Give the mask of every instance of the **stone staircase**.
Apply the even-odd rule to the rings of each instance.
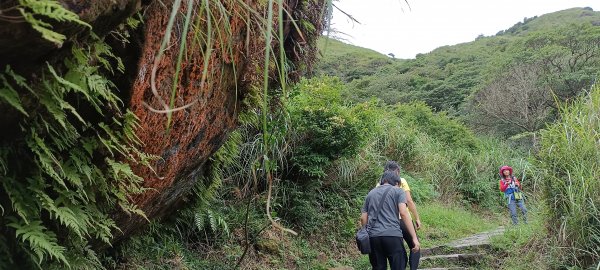
[[[484,268],[493,260],[493,256],[489,254],[491,250],[490,237],[501,234],[505,231],[502,226],[494,230],[477,234],[472,236],[454,241],[445,245],[424,249],[421,252],[420,269],[426,270],[465,269],[479,269]]]

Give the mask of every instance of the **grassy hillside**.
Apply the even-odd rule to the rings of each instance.
[[[376,97],[388,104],[404,103],[419,100],[439,111],[447,111],[470,122],[478,131],[498,133],[509,136],[526,132],[534,132],[556,118],[556,109],[552,95],[556,95],[560,101],[570,100],[589,87],[600,69],[600,25],[600,13],[589,8],[573,8],[537,17],[529,18],[491,37],[480,37],[473,41],[456,45],[440,47],[427,54],[418,54],[416,59],[400,60],[378,58],[369,50],[334,42],[335,49],[324,51],[316,73],[338,76],[350,82],[344,94],[348,100],[360,102]],[[504,115],[494,104],[503,94],[515,97],[523,93],[526,97],[510,101],[507,105],[510,111],[516,112],[523,108],[534,108],[523,115]],[[512,122],[509,118],[522,120]]]
[[[570,24],[575,24],[590,23],[596,25],[600,25],[600,15],[592,9],[588,7],[581,8],[573,8],[561,11],[533,17],[529,18],[525,18],[523,22],[519,22],[512,26],[511,28],[498,32],[497,35],[520,35],[522,36],[535,31],[541,31]]]
[[[345,82],[349,82],[355,79],[374,74],[386,66],[398,61],[380,53],[372,50],[352,45],[346,44],[340,41],[326,37],[322,37],[319,41],[318,46],[321,56],[321,60],[317,63],[314,72],[314,76],[327,75],[339,77]]]

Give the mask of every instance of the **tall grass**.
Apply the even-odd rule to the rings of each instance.
[[[561,252],[564,264],[588,267],[597,264],[600,259],[600,112],[600,85],[597,84],[590,92],[569,106],[563,106],[561,110],[561,119],[542,133],[541,148],[539,155],[540,167],[545,174],[543,182],[545,199],[550,210],[550,215],[547,220],[547,225],[551,235],[561,248]]]

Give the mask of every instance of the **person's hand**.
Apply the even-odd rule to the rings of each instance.
[[[415,222],[416,228],[418,231],[420,229],[422,225],[421,226],[421,221],[420,220],[416,220]]]
[[[411,252],[414,253],[420,251],[420,243],[416,237],[415,237],[414,241],[413,239],[414,246],[415,247],[411,248]]]

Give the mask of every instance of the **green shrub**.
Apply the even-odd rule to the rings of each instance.
[[[440,141],[448,147],[455,149],[460,148],[473,151],[478,149],[478,143],[476,138],[472,132],[464,125],[449,117],[444,113],[433,113],[430,107],[421,102],[413,102],[415,103],[397,105],[395,111],[396,115],[406,122],[414,125],[419,130]]]
[[[357,154],[360,148],[364,144],[369,124],[361,121],[350,107],[343,105],[340,96],[340,90],[342,86],[338,79],[327,77],[322,77],[309,80],[303,80],[296,88],[296,94],[291,100],[288,106],[294,128],[293,135],[296,146],[292,151],[291,162],[300,172],[310,177],[323,178],[326,174],[324,170],[333,160],[346,156],[351,156]]]
[[[550,235],[557,239],[558,244],[563,247],[563,258],[565,265],[575,265],[583,267],[591,267],[600,260],[600,206],[600,159],[600,141],[598,135],[600,131],[600,85],[596,85],[590,93],[582,97],[570,106],[562,108],[560,121],[550,126],[542,132],[541,147],[539,152],[540,166],[545,173],[543,180],[544,190],[544,197],[550,210],[550,215],[547,220]]]
[[[412,198],[415,203],[419,204],[429,202],[438,197],[438,193],[435,191],[434,186],[430,183],[423,179],[416,179],[409,175],[404,175],[403,173],[402,177],[406,179],[411,189],[410,193]]]

